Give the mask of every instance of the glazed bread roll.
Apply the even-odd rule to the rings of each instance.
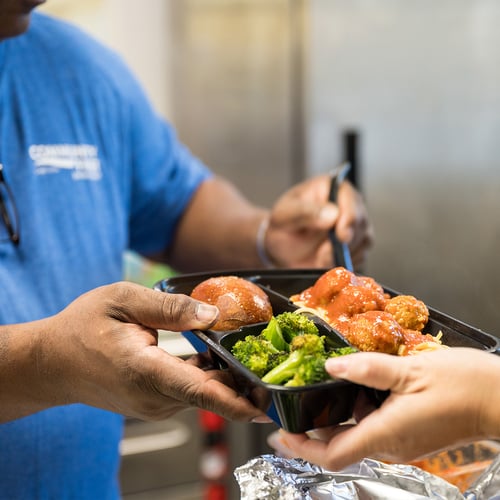
[[[235,276],[220,276],[210,278],[199,283],[192,291],[191,297],[204,302],[217,306],[220,312],[218,322],[210,329],[218,331],[225,331],[237,329],[242,326],[262,322],[267,322],[271,319],[273,312],[269,298],[265,292],[255,284],[245,279]]]

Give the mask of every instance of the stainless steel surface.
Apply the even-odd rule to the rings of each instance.
[[[305,165],[303,85],[304,15],[305,0],[176,0],[172,4],[173,56],[173,119],[180,136],[188,146],[218,173],[232,180],[250,198],[257,203],[269,205],[290,185],[303,178]]]
[[[200,489],[202,484],[199,471],[199,459],[201,452],[201,432],[198,425],[197,410],[187,410],[170,419],[160,422],[145,422],[134,420],[127,420],[124,439],[121,446],[122,454],[122,464],[120,474],[120,481],[124,498],[140,498],[142,494],[147,498],[154,498],[154,495],[166,495],[162,498],[179,499],[188,497],[172,496],[172,491],[183,492]]]
[[[122,460],[120,479],[124,500],[197,500],[203,498],[203,483],[200,477],[199,464],[202,442],[202,434],[198,424],[197,410],[193,409],[181,413],[172,418],[159,422],[145,422],[133,419],[126,419],[125,434],[120,447]],[[159,331],[159,346],[170,354],[185,358],[196,352],[189,342],[179,332]]]
[[[497,264],[500,241],[500,172],[498,156],[498,138],[500,134],[500,30],[500,3],[488,0],[446,0],[368,1],[362,0],[313,0],[309,2],[310,36],[307,80],[309,165],[311,172],[326,171],[342,159],[340,141],[344,130],[353,128],[360,133],[360,180],[375,229],[375,242],[365,271],[387,286],[415,295],[434,307],[484,330],[500,335],[498,305],[500,301],[500,268]]]

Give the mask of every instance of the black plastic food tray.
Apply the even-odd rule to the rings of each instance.
[[[222,369],[227,369],[231,372],[239,390],[257,406],[268,414],[281,427],[288,431],[297,433],[344,422],[352,417],[353,407],[361,390],[377,405],[388,395],[344,380],[334,380],[303,387],[288,387],[266,384],[235,359],[231,354],[231,349],[236,341],[248,335],[259,335],[266,323],[244,326],[236,331],[220,332],[211,330],[203,331],[193,331],[194,335],[206,345],[215,363]],[[312,285],[327,269],[306,269],[302,270],[235,270],[205,273],[186,274],[165,279],[155,284],[155,289],[169,293],[181,293],[189,295],[196,285],[213,276],[235,275],[256,283],[268,294],[275,315],[298,308],[288,298]],[[442,342],[451,347],[470,347],[496,353],[500,352],[500,341],[495,337],[429,307],[429,320],[424,332],[435,335],[442,331]],[[313,318],[331,345],[337,347],[348,345],[342,336],[319,318]],[[385,291],[392,295],[399,295],[396,291],[384,287]]]

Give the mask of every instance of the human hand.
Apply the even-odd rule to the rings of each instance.
[[[328,202],[331,175],[321,175],[305,181],[291,188],[278,199],[271,212],[266,238],[266,248],[269,255],[280,267],[330,267],[335,264],[332,260],[332,249],[327,233],[333,226],[338,240],[349,245],[353,263],[356,268],[363,264],[368,250],[373,242],[373,230],[368,218],[367,211],[360,193],[348,182],[343,182],[340,186],[338,194],[338,205]]]
[[[309,434],[292,434],[281,431],[270,436],[269,443],[281,454],[288,457],[300,457],[331,470],[338,470],[365,457],[377,458],[394,462],[406,462],[458,443],[484,438],[500,438],[500,422],[498,418],[499,399],[494,388],[500,379],[500,358],[490,353],[468,348],[453,348],[404,357],[400,357],[377,353],[359,353],[329,360],[325,365],[330,375],[382,390],[390,390],[391,394],[381,407],[368,414],[356,425],[342,425],[328,429],[321,429]]]
[[[231,380],[224,372],[209,369],[203,356],[196,356],[186,362],[157,347],[158,336],[157,329],[180,331],[208,327],[216,320],[218,313],[216,307],[196,301],[185,295],[163,293],[130,283],[122,282],[96,289],[81,296],[60,313],[41,322],[43,331],[39,338],[37,378],[44,381],[40,396],[55,404],[83,403],[145,420],[163,419],[187,407],[194,406],[215,412],[231,420],[267,420],[263,413],[229,387]]]

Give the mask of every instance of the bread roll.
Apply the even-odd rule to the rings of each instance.
[[[265,292],[255,284],[245,279],[235,276],[220,276],[211,278],[199,283],[193,290],[190,296],[196,299],[217,306],[220,312],[218,322],[210,329],[218,331],[225,331],[237,329],[242,326],[262,322],[267,322],[271,319],[273,312],[269,298]]]

